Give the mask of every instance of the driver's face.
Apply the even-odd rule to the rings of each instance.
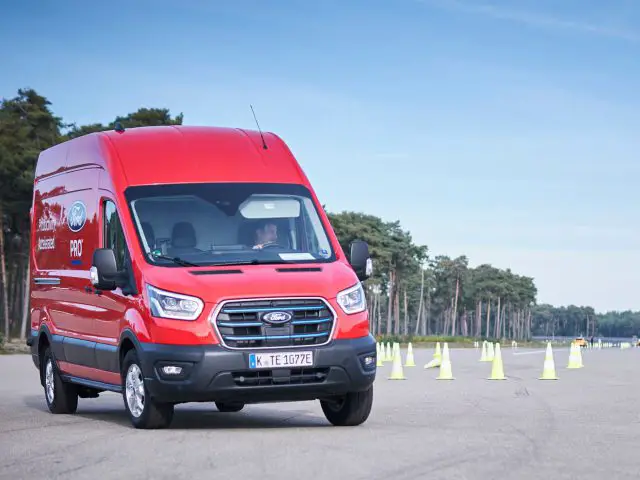
[[[268,224],[262,229],[258,229],[258,243],[262,244],[270,242],[275,242],[277,239],[277,228],[275,224]]]

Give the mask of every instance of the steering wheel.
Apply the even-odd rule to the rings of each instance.
[[[282,245],[276,242],[270,242],[265,244],[263,244],[261,249],[274,248],[278,248],[282,249],[286,248]]]

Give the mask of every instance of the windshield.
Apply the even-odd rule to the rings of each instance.
[[[125,193],[142,246],[149,262],[160,265],[218,265],[252,263],[325,262],[335,260],[334,253],[308,189],[300,185],[248,183],[207,183],[203,184],[160,185],[129,187]]]

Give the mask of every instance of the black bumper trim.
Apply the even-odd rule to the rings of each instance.
[[[368,389],[376,378],[376,347],[375,340],[371,335],[357,339],[335,340],[322,347],[295,348],[278,350],[295,353],[304,350],[313,350],[315,364],[311,367],[288,369],[256,370],[249,367],[249,352],[232,350],[219,346],[182,346],[140,343],[139,357],[149,392],[156,401],[174,403],[221,401],[228,402],[256,403],[313,400]],[[183,367],[182,375],[169,379],[161,373],[161,366],[174,365]],[[373,364],[365,367],[363,359],[366,355],[373,358]]]

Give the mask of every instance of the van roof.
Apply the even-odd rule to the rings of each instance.
[[[132,127],[122,132],[113,130],[93,133],[76,138],[55,146],[42,153],[38,161],[36,178],[85,165],[89,157],[94,157],[93,162],[107,169],[115,186],[123,189],[128,186],[170,183],[223,182],[308,183],[306,177],[285,143],[276,135],[269,132],[263,133],[267,149],[263,148],[259,132],[235,128],[185,126]],[[97,156],[89,153],[98,151],[103,153]]]

